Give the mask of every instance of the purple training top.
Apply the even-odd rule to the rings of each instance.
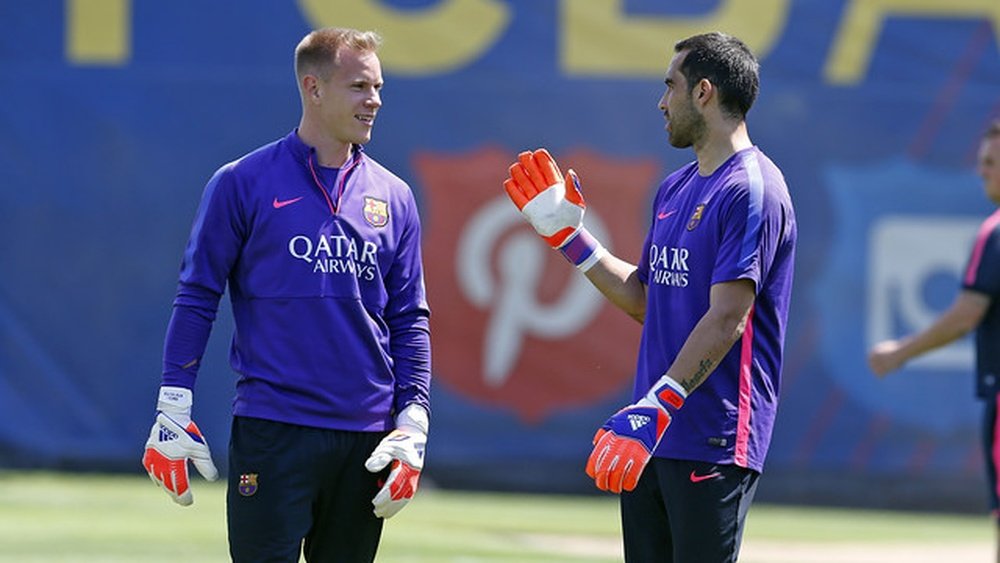
[[[314,149],[304,144],[294,132],[220,168],[206,186],[184,256],[173,311],[165,342],[163,384],[192,388],[221,296],[228,285],[236,328],[229,360],[239,376],[233,414],[315,427],[356,431],[381,431],[391,427],[393,414],[412,402],[429,409],[430,361],[429,314],[423,279],[418,211],[408,185],[355,147],[351,158],[340,170],[318,167]]]
[[[796,224],[792,203],[782,173],[759,149],[753,147],[737,152],[708,177],[700,177],[695,161],[666,177],[654,199],[652,225],[645,241],[638,269],[639,278],[647,287],[647,306],[638,361],[634,398],[638,401],[669,368],[692,330],[709,308],[711,285],[745,278],[755,282],[757,296],[744,334],[705,381],[690,394],[653,455],[659,457],[739,465],[761,472],[770,440],[778,401],[784,340],[793,277]]]

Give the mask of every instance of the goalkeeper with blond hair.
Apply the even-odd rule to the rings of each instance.
[[[419,482],[429,422],[430,354],[429,323],[422,268],[419,215],[409,186],[364,152],[380,107],[383,82],[376,33],[328,27],[306,35],[295,50],[295,69],[303,111],[298,127],[282,138],[220,168],[206,186],[185,253],[164,348],[164,367],[157,414],[142,461],[150,475],[178,504],[189,505],[193,499],[188,478],[188,459],[209,480],[217,475],[205,438],[192,420],[193,388],[220,299],[228,284],[235,324],[230,360],[237,377],[229,455],[227,507],[230,553],[234,561],[298,562],[302,553],[307,561],[369,562],[375,559],[384,519],[395,515],[413,497]]]

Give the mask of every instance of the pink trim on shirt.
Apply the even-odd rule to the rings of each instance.
[[[967,286],[972,286],[976,280],[976,275],[988,240],[990,235],[1000,222],[1000,210],[995,212],[983,222],[977,234],[971,257],[964,278],[964,284]]]
[[[752,405],[752,377],[753,319],[754,309],[751,308],[746,321],[746,327],[741,340],[741,351],[739,367],[738,406],[735,451],[735,464],[744,467],[748,467],[748,454]]]

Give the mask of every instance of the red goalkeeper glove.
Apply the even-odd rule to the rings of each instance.
[[[678,383],[668,376],[663,376],[641,400],[618,411],[598,430],[593,440],[595,446],[587,462],[586,474],[594,479],[597,488],[615,493],[634,490],[640,476],[676,413],[682,406],[687,394]]]
[[[552,247],[560,250],[566,258],[581,270],[586,271],[597,262],[605,252],[604,248],[582,225],[583,218],[586,206],[577,176],[572,170],[567,171],[573,185],[569,188],[558,166],[545,148],[529,152],[523,152],[518,155],[518,161],[509,167],[509,177],[504,183],[505,191],[517,207],[539,235]]]
[[[374,512],[376,516],[387,519],[393,516],[405,507],[416,493],[422,468],[429,424],[426,410],[418,405],[412,404],[404,408],[396,418],[397,427],[382,440],[365,463],[366,470],[375,473],[390,465],[390,472],[383,486],[373,499]]]
[[[162,386],[159,391],[158,412],[145,447],[142,463],[152,480],[165,490],[172,499],[183,507],[193,503],[193,496],[190,489],[187,462],[189,458],[203,477],[210,481],[218,479],[218,472],[211,458],[209,447],[197,426],[190,418],[192,399],[192,390],[180,387]]]

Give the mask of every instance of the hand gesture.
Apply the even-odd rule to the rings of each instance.
[[[555,161],[545,148],[520,153],[516,162],[509,167],[509,177],[504,183],[505,190],[513,202],[541,237],[553,248],[561,248],[580,230],[586,205],[579,187],[579,180],[571,169],[569,173],[573,185],[567,189],[566,182]]]

